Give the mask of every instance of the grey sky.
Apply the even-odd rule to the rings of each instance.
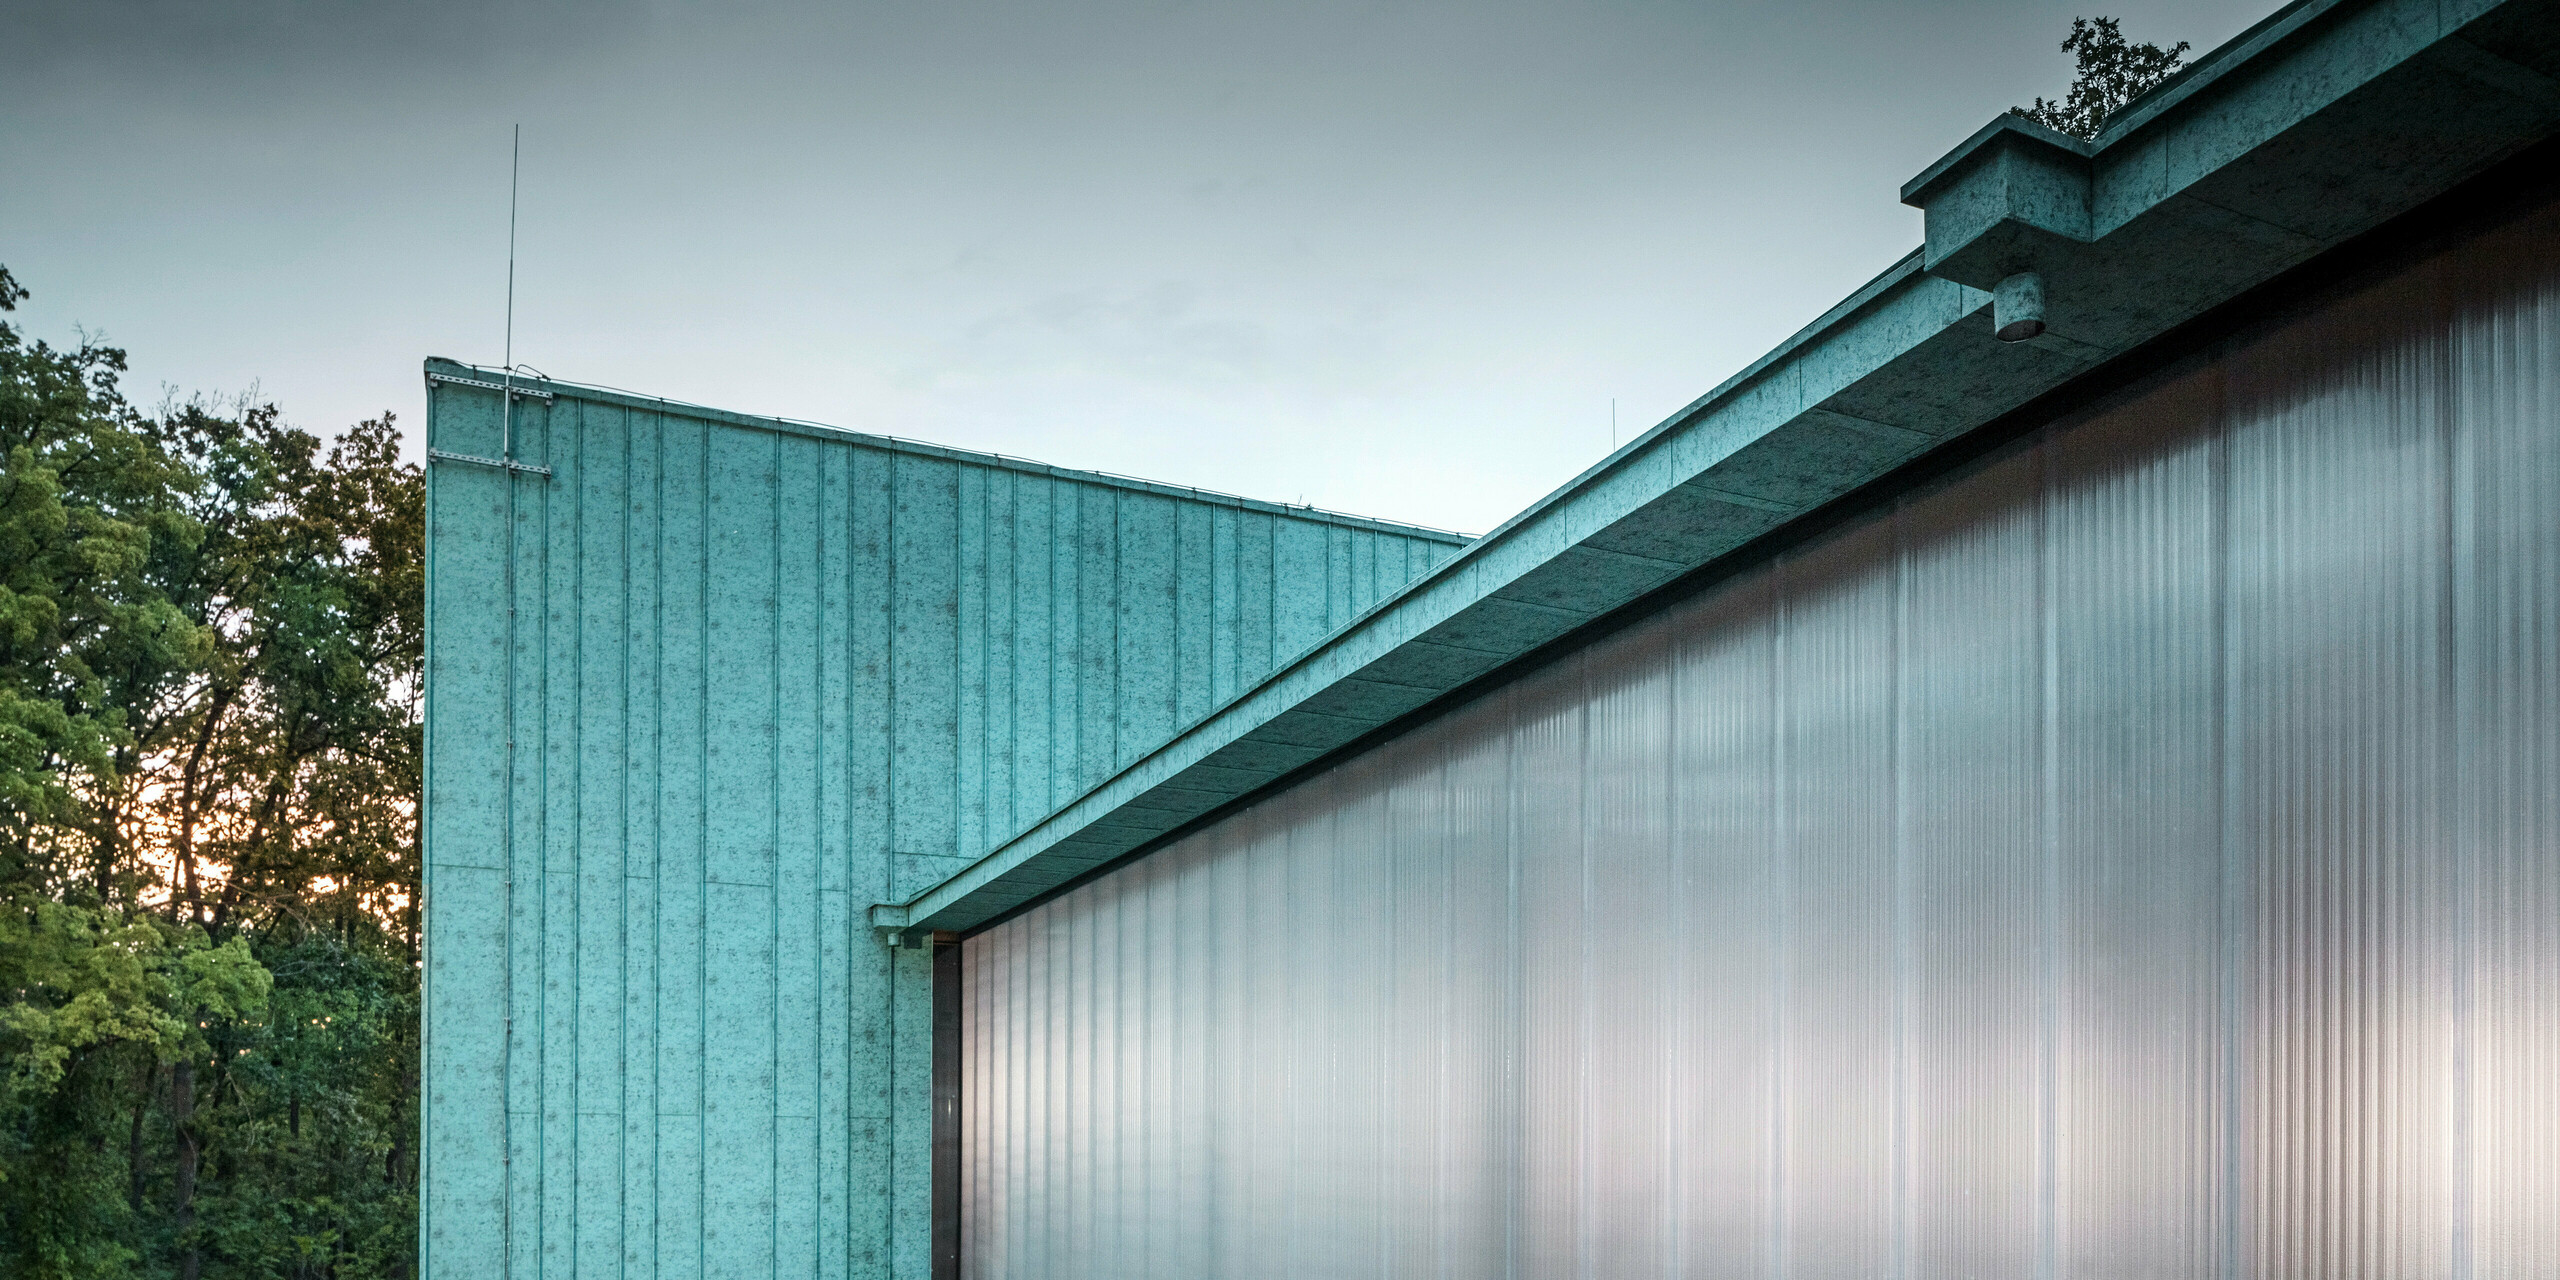
[[[133,351],[132,392],[258,390],[324,434],[387,407],[417,425],[422,356],[497,362],[502,342],[508,126],[525,125],[515,356],[566,379],[1469,531],[1486,529],[1608,452],[1612,396],[1623,440],[1713,386],[1918,242],[1919,216],[1895,202],[1897,186],[2003,108],[2068,84],[2058,42],[2075,11],[2118,14],[2132,39],[2216,45],[2275,6],[2168,0],[1649,4],[1383,3],[775,4],[0,1],[0,257],[35,294],[18,320],[57,342],[82,325]]]

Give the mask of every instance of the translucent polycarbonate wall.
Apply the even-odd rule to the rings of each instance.
[[[2560,215],[2540,214],[2217,349],[1884,512],[965,942],[963,1271],[973,1277],[2549,1276],[2560,1273]]]

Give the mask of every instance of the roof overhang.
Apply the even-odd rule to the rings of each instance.
[[[888,936],[981,927],[1255,795],[2110,361],[2297,265],[2405,213],[2560,129],[2560,0],[2304,0],[2277,13],[2120,113],[2094,145],[2010,116],[2000,117],[1904,187],[1904,200],[1924,210],[1925,244],[1766,356],[1122,772],[910,903],[874,906],[872,923]],[[2042,277],[2047,332],[2018,344],[1994,338],[1990,291],[2001,279],[2030,270]]]

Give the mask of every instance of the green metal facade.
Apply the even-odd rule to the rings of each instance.
[[[1115,774],[1457,551],[1455,536],[539,381],[504,415],[494,373],[429,362],[428,936],[422,1252],[426,1276],[924,1276],[928,1270],[931,952],[883,947],[865,911],[911,898]],[[489,467],[511,430],[513,457],[543,471]]]

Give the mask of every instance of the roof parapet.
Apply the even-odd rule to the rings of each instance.
[[[2082,245],[2090,241],[2091,145],[2010,113],[1998,117],[1903,188],[1902,201],[1925,211],[1924,269],[1936,276],[1988,291],[2001,279],[2033,267],[2065,245]]]
[[[2024,272],[2041,278],[2046,329],[2034,343],[2093,361],[2124,350],[2426,198],[2560,121],[2560,84],[2552,80],[2553,5],[2539,2],[2302,0],[2268,17],[2130,107],[2093,144],[2010,114],[1998,117],[1903,186],[1900,199],[1924,212],[1926,273],[1986,292]]]

